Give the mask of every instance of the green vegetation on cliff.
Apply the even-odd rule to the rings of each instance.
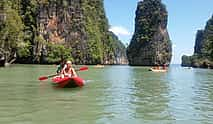
[[[204,46],[203,50],[202,48],[203,53],[201,53],[205,55],[203,56],[206,56],[212,59],[213,59],[213,14],[211,18],[212,19],[209,19],[206,25],[204,33],[204,43],[205,41]]]
[[[32,59],[33,57],[33,49],[37,41],[36,36],[37,38],[37,24],[36,19],[37,15],[38,5],[36,1],[37,0],[18,0],[20,1],[19,6],[20,4],[20,15],[22,18],[22,20],[24,24],[24,30],[23,30],[25,34],[24,37],[24,41],[30,43],[31,47],[29,49],[30,52],[29,55],[25,56],[19,56],[19,60],[20,58],[24,59],[23,58],[27,59],[25,58]],[[28,61],[30,61],[29,59]]]
[[[196,40],[194,50],[194,55],[190,56],[185,56],[187,55],[182,56],[182,66],[190,66],[194,67],[209,68],[213,68],[213,15],[207,22],[204,30],[198,30],[196,37]]]
[[[12,58],[19,63],[56,63],[62,59],[71,59],[77,64],[121,64],[122,62],[116,60],[123,57],[125,58],[125,46],[116,38],[114,38],[114,34],[108,31],[109,25],[105,13],[103,5],[103,0],[81,0],[77,1],[63,0],[14,0],[3,0],[1,3],[1,16],[0,32],[3,37],[1,37],[0,52],[2,58],[8,58],[5,53],[13,53]],[[123,52],[118,52],[119,49]]]
[[[103,3],[103,1],[94,1],[84,0],[83,3],[83,13],[85,16],[85,25],[86,31],[88,35],[88,41],[89,53],[90,60],[92,60],[91,64],[92,63],[102,63],[104,54],[104,41],[106,38],[108,27],[108,25],[107,21],[105,17],[105,13],[103,7],[102,9]]]
[[[138,7],[136,13],[136,25],[139,26],[137,32],[141,32],[140,33],[138,37],[140,38],[140,42],[148,42],[152,40],[155,33],[158,31],[159,25],[163,20],[164,23],[164,20],[166,24],[163,25],[166,25],[167,23],[167,14],[165,5],[162,4],[160,0],[144,0],[143,2],[139,2]]]
[[[5,59],[7,63],[11,63],[15,61],[17,54],[20,56],[24,56],[28,54],[29,51],[28,50],[29,44],[23,40],[24,34],[23,30],[24,26],[20,16],[19,17],[19,13],[17,1],[13,1],[3,0],[0,4],[0,27],[0,58],[1,58]]]
[[[46,46],[48,46],[48,51],[50,52],[48,52],[46,57],[47,61],[47,62],[52,63],[56,63],[62,60],[63,60],[67,59],[72,60],[71,55],[71,50],[70,48],[66,48],[62,45],[55,45],[50,43]]]

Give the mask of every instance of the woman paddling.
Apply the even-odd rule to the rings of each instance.
[[[67,61],[66,64],[66,66],[62,69],[61,74],[61,76],[62,78],[67,77],[77,77],[77,73],[75,71],[73,67],[72,69],[72,65],[71,61]]]

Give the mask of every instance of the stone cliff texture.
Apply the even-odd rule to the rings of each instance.
[[[113,46],[117,46],[115,48],[115,55],[114,53],[116,60],[115,58],[115,62],[113,63],[118,64],[128,64],[128,62],[126,54],[126,48],[123,44],[113,32],[110,32],[111,37],[112,35],[113,40],[117,41],[116,43],[115,41]]]
[[[139,2],[137,8],[136,12],[135,25],[135,31],[129,46],[128,45],[127,51],[127,55],[129,62],[130,65],[149,66],[157,65],[170,64],[172,53],[172,46],[167,29],[167,23],[168,13],[167,13],[165,5],[161,4],[161,0],[144,0]]]
[[[85,30],[83,11],[82,5],[82,1],[80,0],[61,0],[53,1],[55,0],[51,0],[47,2],[41,2],[39,3],[37,20],[38,31],[38,35],[42,37],[46,42],[49,42],[53,44],[62,44],[72,48],[72,57],[74,58],[75,62],[80,64],[87,63],[86,54],[87,52],[88,54],[87,47],[88,47],[86,43],[87,38],[87,34]],[[39,53],[39,51],[43,52],[44,57],[45,55],[46,49],[46,45],[40,43],[36,45],[34,50],[34,54]]]
[[[201,51],[203,47],[204,35],[204,30],[198,30],[196,36],[195,44],[194,49],[194,54],[201,54]]]
[[[118,57],[124,58],[126,56],[121,56],[117,55],[116,48],[121,46],[117,46],[118,39],[113,39],[112,34],[108,31],[109,27],[105,14],[102,0],[59,0],[55,1],[53,0],[49,0],[49,2],[40,2],[39,8],[39,12],[37,20],[38,30],[39,28],[39,34],[48,42],[56,44],[63,44],[71,48],[71,53],[74,63],[83,64],[124,64],[117,61]],[[45,48],[45,46],[40,47],[36,47],[41,49],[34,50],[36,54],[40,52],[42,47]],[[121,48],[125,50],[125,46]]]
[[[185,56],[187,55],[182,56],[182,64],[180,65],[185,66],[193,67],[204,68],[213,68],[213,15],[207,22],[204,30],[198,30],[196,37],[196,39],[194,49],[194,55],[190,56]]]

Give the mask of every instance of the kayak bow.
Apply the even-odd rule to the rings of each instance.
[[[52,81],[54,85],[55,86],[59,88],[67,88],[80,87],[84,86],[84,82],[85,82],[82,78],[78,77],[70,77],[72,78],[68,77],[66,77],[62,78],[57,76],[53,78],[52,77]]]

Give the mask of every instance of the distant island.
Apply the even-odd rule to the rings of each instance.
[[[127,56],[129,61],[129,65],[136,66],[146,66],[165,65],[169,65],[171,60],[172,54],[172,43],[171,43],[167,29],[168,13],[164,4],[162,4],[161,0],[142,0],[144,1],[139,1],[138,4],[136,12],[135,25],[135,32],[130,43],[130,44],[127,49]]]
[[[6,63],[13,63],[40,64],[50,64],[57,63],[64,59],[72,60],[76,64],[127,64],[128,62],[126,56],[126,48],[114,33],[109,31],[109,25],[104,11],[103,0],[97,0],[95,1],[87,0],[19,0],[1,0],[0,5],[0,65],[4,65]]]
[[[194,49],[194,54],[192,56],[188,56],[184,55],[182,57],[182,64],[180,65],[187,67],[204,68],[212,68],[213,70],[213,14],[212,16],[207,22],[204,30],[198,30],[197,32],[195,44]]]

